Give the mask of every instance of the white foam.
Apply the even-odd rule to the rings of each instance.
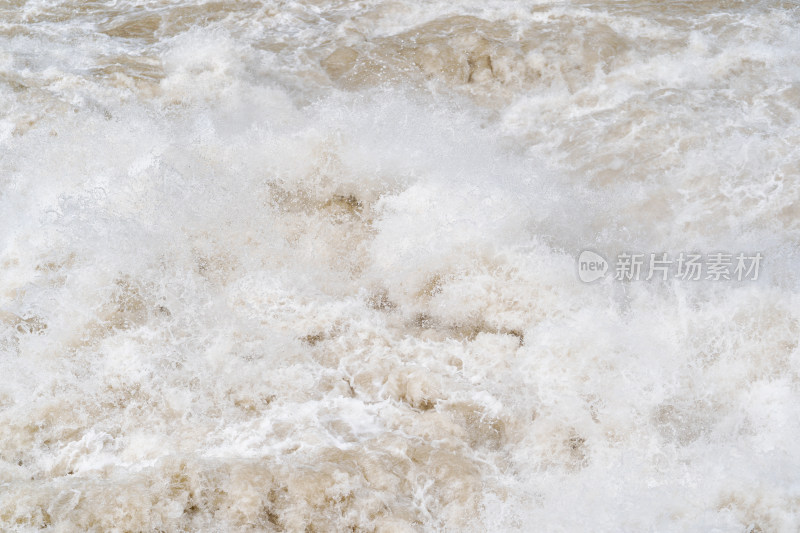
[[[448,530],[656,531],[796,530],[797,524],[796,442],[798,435],[797,171],[798,129],[797,12],[767,3],[750,6],[542,5],[526,8],[498,3],[233,5],[192,6],[152,1],[146,5],[161,18],[151,37],[141,27],[117,28],[144,15],[131,4],[27,3],[2,30],[0,152],[0,483],[0,523],[5,529],[118,530],[362,529],[391,531]],[[579,281],[574,260],[586,248],[611,259],[618,251],[764,253],[761,277],[748,283]],[[332,80],[322,62],[341,46],[357,58],[343,77]],[[409,36],[415,33],[449,71],[435,74]],[[487,62],[482,54],[497,54],[489,75],[458,76]],[[453,37],[438,24],[449,15],[469,30]]]

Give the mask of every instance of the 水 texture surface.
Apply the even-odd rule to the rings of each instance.
[[[796,532],[800,526],[800,293],[800,8],[791,1],[543,2],[413,0],[175,1],[4,0],[0,13],[0,531],[299,531]],[[614,280],[614,258],[623,252],[763,254],[756,280]],[[610,261],[609,274],[592,284],[580,282],[575,261],[586,248]]]

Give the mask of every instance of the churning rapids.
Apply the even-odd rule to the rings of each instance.
[[[286,531],[797,532],[800,519],[800,6],[779,0],[528,2],[477,0],[214,0],[1,0],[0,16],[0,531]],[[622,252],[649,254],[760,254],[764,259],[749,279],[683,278],[615,275]],[[577,260],[584,249],[608,260],[608,273],[590,284],[582,281]]]

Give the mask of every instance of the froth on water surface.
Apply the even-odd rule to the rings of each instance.
[[[209,2],[84,2],[20,0],[0,6],[0,408],[0,530],[15,531],[531,531],[797,531],[798,525],[800,321],[797,275],[800,133],[800,11],[789,2]],[[763,256],[760,273],[745,280],[632,279],[617,275],[613,258],[628,254],[747,253]],[[577,260],[586,249],[607,266],[587,284],[577,275]]]

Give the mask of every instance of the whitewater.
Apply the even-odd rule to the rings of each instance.
[[[309,532],[798,532],[800,516],[800,4],[782,0],[625,1],[389,0],[0,0],[0,530],[76,532],[302,531]],[[680,269],[693,253],[705,269],[693,278]],[[625,269],[630,257],[642,258],[641,273]],[[669,269],[652,271],[657,258],[669,259]]]

